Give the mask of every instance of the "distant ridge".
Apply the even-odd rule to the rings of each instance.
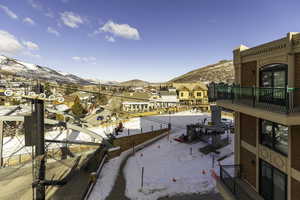
[[[169,83],[171,83],[176,82],[174,83],[183,82],[193,82],[200,81],[204,83],[215,82],[219,83],[217,82],[233,83],[234,79],[234,72],[233,61],[231,60],[222,60],[217,63],[198,68],[198,69],[189,72],[185,74],[175,78],[169,81]]]
[[[142,87],[150,85],[150,83],[149,82],[137,79],[132,79],[134,80],[131,80],[119,83],[120,86],[133,87]]]

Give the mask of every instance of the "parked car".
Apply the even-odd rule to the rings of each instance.
[[[98,116],[97,119],[99,121],[101,121],[105,118],[102,116]]]
[[[101,107],[96,110],[96,114],[98,114],[102,112],[103,110],[104,112],[104,108],[102,107]]]

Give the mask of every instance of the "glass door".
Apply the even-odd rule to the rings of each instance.
[[[281,172],[277,170],[274,170],[273,175],[273,181],[274,185],[273,186],[273,194],[274,200],[286,200],[286,175]]]
[[[287,198],[287,176],[283,173],[266,162],[262,160],[261,159],[260,166],[260,176],[261,174],[260,181],[260,195],[266,200],[286,200]]]
[[[268,164],[266,162],[262,161],[261,164],[261,175],[260,190],[261,196],[266,200],[273,200],[273,194],[272,189],[273,183],[272,178],[273,180],[272,173],[272,167]]]
[[[285,104],[286,94],[286,76],[286,71],[282,70],[284,71],[274,71],[273,76],[273,100],[275,104],[283,105]]]
[[[285,105],[286,101],[286,97],[287,77],[287,65],[283,64],[271,64],[273,65],[268,65],[262,68],[260,72],[260,87],[259,91],[260,99],[259,97],[260,102],[270,103],[272,104],[281,105]]]

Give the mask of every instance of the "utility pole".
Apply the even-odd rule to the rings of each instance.
[[[170,138],[171,124],[171,113],[169,110],[169,117],[168,130],[168,141],[170,139],[169,136]]]
[[[45,198],[45,184],[44,186],[45,176],[46,167],[45,164],[45,148],[44,127],[44,100],[35,99],[33,100],[34,106],[34,111],[33,115],[35,115],[34,119],[36,124],[36,140],[35,151],[36,157],[35,155],[36,161],[35,160],[36,171],[35,175],[36,179],[35,194],[37,200],[44,200]],[[35,93],[38,94],[43,93],[43,89],[41,85],[42,84],[37,84]]]
[[[0,121],[0,169],[3,165],[3,137],[4,133],[3,126],[3,121]]]
[[[101,84],[99,80],[98,87],[98,97],[96,101],[97,101],[96,104],[97,106],[100,101],[101,88]]]

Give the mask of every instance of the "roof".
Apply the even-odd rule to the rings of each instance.
[[[202,82],[195,82],[193,83],[174,83],[174,85],[177,89],[178,87],[178,90],[183,91],[201,90],[207,90],[207,86]]]
[[[183,86],[179,88],[179,91],[189,91],[189,89],[187,87]]]
[[[124,102],[121,104],[126,105],[137,105],[148,104],[151,102],[136,102],[138,101],[134,102],[126,102],[128,101]]]
[[[78,91],[79,92],[75,92],[69,95],[72,96],[78,96],[80,98],[86,98],[91,96],[91,94],[86,92]]]
[[[75,101],[76,96],[64,96],[63,99],[64,97],[64,102],[71,102]]]
[[[176,92],[162,91],[161,91],[158,93],[162,96],[177,96]]]
[[[70,109],[67,105],[63,104],[60,104],[55,106],[58,111],[64,112],[68,110],[70,110]]]
[[[195,91],[203,90],[207,90],[207,86],[203,84],[198,84],[200,85],[196,85],[193,89]]]
[[[123,96],[123,100],[129,102],[144,102],[150,99],[151,95],[150,93],[142,92],[125,92],[121,95]],[[129,98],[126,98],[127,97]]]

